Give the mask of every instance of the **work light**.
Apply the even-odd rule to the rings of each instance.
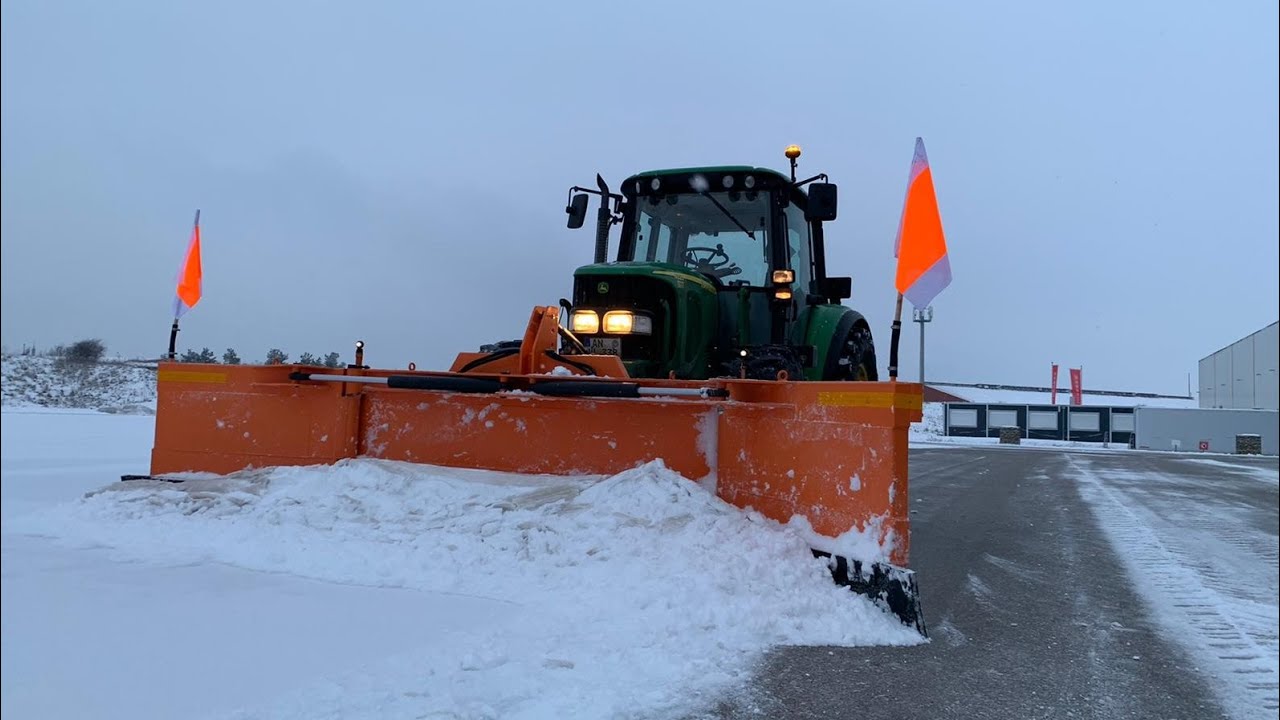
[[[594,334],[599,332],[600,324],[600,320],[599,316],[595,311],[587,310],[576,310],[572,313],[571,320],[571,328],[574,333],[587,334]]]
[[[605,313],[603,323],[605,332],[613,334],[650,334],[652,330],[652,319],[646,316],[636,314],[630,311],[610,311]]]

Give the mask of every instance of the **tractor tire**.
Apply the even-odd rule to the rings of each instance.
[[[878,374],[874,342],[870,328],[864,324],[858,323],[852,326],[845,336],[841,344],[834,376],[826,379],[846,381],[878,381]]]

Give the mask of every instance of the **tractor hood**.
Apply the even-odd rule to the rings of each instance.
[[[678,291],[695,291],[700,288],[714,295],[717,287],[705,276],[682,265],[657,262],[613,262],[609,263],[592,264],[580,267],[574,273],[575,279],[586,277],[616,276],[637,277],[651,277],[662,280]]]
[[[718,314],[716,287],[709,278],[680,265],[652,262],[616,262],[587,265],[575,270],[572,303],[574,310],[593,311],[602,321],[596,332],[582,333],[594,348],[609,348],[597,351],[618,353],[629,371],[634,377],[666,377],[673,372],[679,377],[695,377],[708,371],[709,351],[716,333]],[[643,318],[644,331],[609,333],[605,326],[605,313],[628,312]]]

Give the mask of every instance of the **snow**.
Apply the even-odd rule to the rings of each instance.
[[[3,414],[3,632],[3,714],[17,716],[310,718],[417,717],[516,718],[583,717],[675,717],[705,709],[748,682],[765,649],[777,644],[910,645],[924,640],[872,603],[834,585],[822,562],[811,556],[801,527],[779,525],[725,504],[702,487],[655,462],[612,477],[530,477],[365,460],[192,479],[182,484],[111,482],[121,474],[146,471],[153,428],[151,417],[6,409]]]
[[[1200,475],[1169,476],[1155,471],[1135,471],[1107,466],[1102,458],[1071,454],[1066,456],[1084,499],[1090,504],[1098,522],[1166,636],[1180,643],[1209,678],[1221,704],[1233,718],[1275,717],[1280,685],[1280,550],[1275,536],[1275,512],[1243,501],[1233,489],[1234,477],[1251,484],[1257,474],[1270,473],[1269,483],[1276,485],[1277,470],[1207,460],[1184,460],[1206,468]]]
[[[122,362],[78,363],[62,362],[54,358],[35,356],[4,356],[2,360],[2,395],[4,407],[33,407],[37,406],[88,409],[127,414],[154,414],[156,395],[155,366]]]
[[[883,526],[888,519],[887,513],[872,518],[861,530],[853,528],[834,538],[821,535],[816,532],[806,518],[798,515],[792,517],[787,526],[796,530],[806,541],[809,546],[835,555],[860,559],[864,561],[889,563],[890,549],[897,545],[897,538],[892,529],[886,530]],[[890,503],[894,492],[891,485],[890,492]]]
[[[1243,476],[1267,484],[1280,486],[1280,473],[1264,467],[1256,467],[1206,458],[1184,458],[1184,462],[1221,469],[1238,476]]]
[[[950,436],[919,436],[913,435],[911,439],[912,445],[927,446],[933,448],[953,447],[957,448],[982,446],[988,449],[1014,451],[1028,449],[1071,449],[1085,451],[1120,452],[1135,453],[1125,443],[1105,443],[1021,438],[1019,444],[1001,444],[999,438]]]
[[[943,403],[927,402],[923,404],[921,415],[923,420],[911,423],[909,436],[910,442],[926,442],[945,437],[945,407]]]

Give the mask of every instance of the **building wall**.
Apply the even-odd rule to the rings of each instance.
[[[950,436],[999,438],[1001,427],[1019,427],[1021,437],[1031,439],[1130,444],[1133,434],[1133,407],[956,403],[945,403],[944,408],[943,431]]]
[[[1277,367],[1280,362],[1280,323],[1274,323],[1255,335],[1253,367],[1256,381],[1255,390],[1260,401],[1257,407],[1274,410],[1280,409],[1280,371]]]
[[[1280,322],[1272,324],[1200,360],[1199,367],[1199,404],[1201,408],[1263,409],[1274,410],[1280,409],[1280,381],[1277,377],[1280,360]]]
[[[1178,450],[1184,452],[1196,452],[1235,453],[1237,434],[1259,434],[1262,438],[1263,454],[1276,455],[1280,436],[1280,412],[1264,410],[1200,409],[1139,407],[1135,409],[1135,448],[1140,449],[1163,450]]]

